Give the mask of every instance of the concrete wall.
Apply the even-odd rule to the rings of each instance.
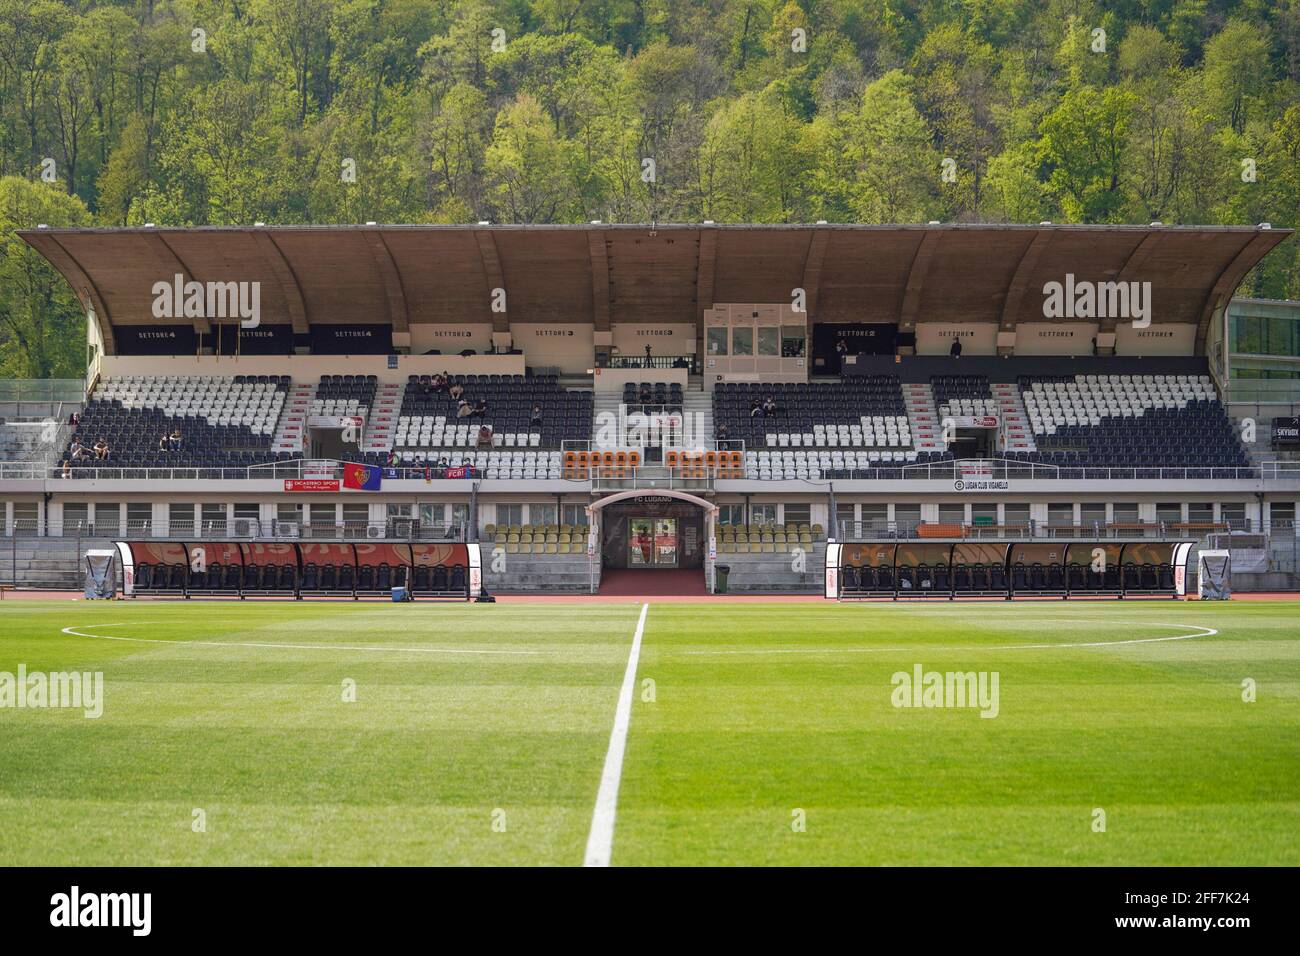
[[[525,374],[525,356],[521,354],[468,356],[450,355],[397,355],[397,369],[388,368],[389,355],[321,355],[216,357],[210,356],[187,358],[148,356],[104,356],[101,365],[101,374],[106,380],[135,375],[154,376],[188,376],[291,375],[295,381],[310,381],[324,375],[375,375],[381,383],[404,384],[410,374],[432,374],[445,371],[454,375],[485,374]]]

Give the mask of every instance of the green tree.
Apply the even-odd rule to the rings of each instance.
[[[1040,127],[1039,156],[1049,171],[1048,184],[1058,195],[1061,209],[1068,222],[1112,222],[1122,207],[1121,174],[1123,149],[1135,104],[1135,96],[1130,91],[1113,87],[1101,90],[1086,86],[1068,91],[1054,110],[1044,117]]]
[[[32,182],[16,176],[0,177],[0,376],[20,378],[79,377],[85,368],[85,311],[65,282],[43,257],[17,236],[17,232],[43,223],[53,227],[86,226],[91,217],[81,200],[54,185]]]

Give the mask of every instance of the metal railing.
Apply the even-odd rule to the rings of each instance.
[[[466,527],[461,523],[426,523],[416,518],[392,517],[383,522],[346,522],[338,523],[272,519],[241,518],[201,521],[96,521],[68,520],[48,523],[42,536],[38,522],[24,520],[9,522],[5,536],[19,537],[76,538],[110,538],[123,540],[238,541],[338,541],[459,542],[465,540]]]
[[[1251,481],[1300,480],[1300,460],[1267,461],[1253,467],[1124,467],[1060,466],[996,460],[974,460],[913,464],[880,465],[863,469],[809,469],[802,480],[825,482],[836,480],[871,480],[957,482],[1026,480],[1147,481],[1232,480]],[[301,479],[341,480],[346,462],[295,459],[290,461],[234,468],[210,467],[171,467],[77,466],[66,480],[132,480],[136,481],[211,480],[231,481]],[[659,465],[628,466],[591,468],[590,480],[646,481],[687,480],[696,483],[725,479],[793,481],[774,472],[767,479],[752,469],[692,467],[679,474]],[[470,466],[441,468],[404,465],[381,469],[387,480],[484,479],[484,470]],[[0,462],[0,480],[53,480],[65,477],[60,466],[44,462]],[[589,477],[566,467],[563,477],[585,481]]]
[[[648,356],[631,354],[610,356],[607,364],[601,367],[616,369],[673,369],[682,368],[688,370],[688,374],[700,374],[699,360],[694,356],[664,356],[654,355]]]
[[[221,480],[225,481],[303,479],[342,480],[346,465],[354,463],[337,460],[294,459],[287,461],[237,467],[149,467],[114,465],[93,466],[82,464],[72,468],[66,480]],[[469,466],[459,469],[447,467],[399,465],[392,467],[381,466],[382,477],[391,480],[407,480],[473,478],[483,478],[482,470]],[[30,462],[0,462],[0,480],[36,480],[65,478],[61,464]]]
[[[1214,521],[1096,522],[1069,525],[1031,520],[1026,522],[1002,525],[955,522],[881,521],[838,521],[838,541],[923,540],[959,538],[966,540],[1122,540],[1145,539],[1165,540],[1184,539],[1218,533],[1252,532],[1256,524],[1248,519]],[[953,534],[938,534],[939,529],[951,529]]]
[[[85,399],[86,383],[80,379],[54,379],[42,380],[20,379],[1,379],[0,384],[0,402],[51,402],[80,403]]]

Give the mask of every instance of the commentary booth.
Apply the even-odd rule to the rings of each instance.
[[[1022,597],[1185,597],[1193,542],[1060,541],[1021,543],[889,541],[828,545],[825,596],[832,599],[909,598]]]
[[[186,598],[209,595],[248,597],[339,598],[388,597],[396,587],[406,588],[413,597],[470,600],[482,594],[481,547],[476,543],[432,543],[232,542],[120,541],[116,543],[122,569],[122,592],[125,597],[173,596]]]

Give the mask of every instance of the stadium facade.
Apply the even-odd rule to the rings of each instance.
[[[125,541],[147,556],[154,591],[380,593],[399,581],[436,594],[467,586],[471,544],[488,590],[806,591],[901,596],[977,593],[1169,593],[1176,545],[1221,544],[1234,550],[1237,586],[1292,587],[1300,474],[1284,412],[1258,421],[1230,404],[1230,301],[1243,276],[1291,231],[1261,227],[978,225],[850,226],[592,225],[581,226],[403,225],[28,230],[20,235],[61,273],[86,308],[89,369],[84,406],[8,423],[0,486],[13,582],[49,584],[89,542]]]

